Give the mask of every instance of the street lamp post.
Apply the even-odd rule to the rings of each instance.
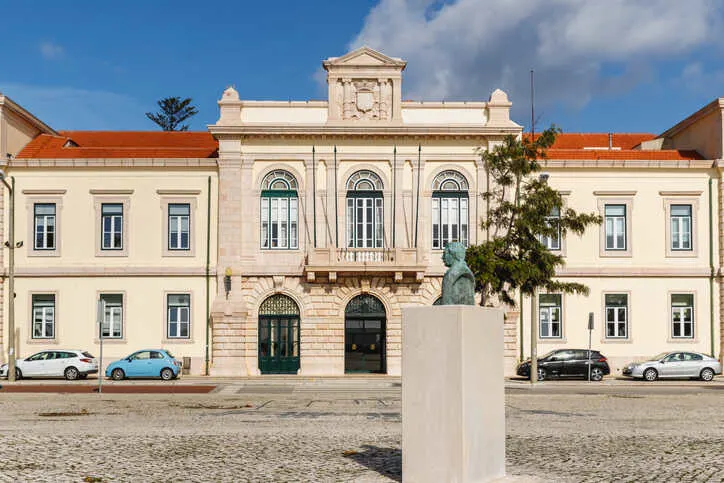
[[[538,322],[539,312],[537,309],[537,289],[534,288],[531,295],[531,328],[530,332],[531,340],[530,339],[531,349],[530,378],[531,385],[538,382],[537,346],[538,336]],[[541,173],[539,176],[539,181],[547,184],[550,175],[547,173]]]
[[[16,357],[15,350],[15,314],[14,301],[15,297],[14,286],[14,249],[22,246],[22,242],[15,242],[15,235],[14,230],[15,226],[15,182],[14,177],[10,176],[10,182],[8,183],[6,173],[0,169],[0,179],[9,192],[9,209],[8,232],[8,239],[4,245],[9,249],[8,262],[8,381],[13,383],[16,379],[15,361]]]

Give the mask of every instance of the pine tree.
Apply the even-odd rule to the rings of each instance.
[[[146,112],[146,116],[165,131],[188,131],[189,124],[180,124],[198,113],[197,108],[191,104],[192,98],[181,99],[180,97],[168,97],[157,101],[160,110],[155,113]]]

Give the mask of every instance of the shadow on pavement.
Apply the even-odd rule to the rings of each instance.
[[[384,476],[399,482],[402,482],[402,460],[401,449],[397,448],[388,448],[369,445],[363,445],[364,451],[360,452],[350,452],[348,457],[358,463],[371,469]]]

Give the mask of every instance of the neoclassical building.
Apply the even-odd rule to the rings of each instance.
[[[416,102],[401,99],[404,61],[364,48],[324,61],[328,84],[327,101],[245,101],[230,87],[219,100],[219,120],[200,133],[55,131],[10,101],[0,102],[0,140],[11,155],[3,168],[15,179],[15,235],[26,243],[16,251],[16,350],[22,355],[54,347],[97,351],[102,331],[105,353],[114,358],[142,348],[162,346],[191,361],[190,373],[238,376],[266,374],[337,375],[348,373],[401,374],[401,308],[406,305],[434,305],[440,296],[443,246],[452,240],[471,245],[486,239],[479,222],[486,208],[482,193],[490,187],[479,151],[493,148],[508,135],[522,135],[523,127],[510,120],[510,102],[504,92],[495,89],[487,102]],[[721,355],[721,214],[722,103],[716,101],[663,134],[563,134],[544,163],[549,183],[561,191],[568,207],[601,214],[605,222],[580,237],[553,237],[541,241],[567,259],[558,276],[587,284],[590,295],[541,294],[538,301],[539,353],[555,348],[586,348],[588,313],[594,313],[593,347],[608,356],[614,369],[635,358],[677,348]],[[504,331],[507,371],[529,352],[529,300],[507,313]],[[7,304],[2,305],[3,358],[7,357]],[[96,301],[106,303],[100,328],[96,324]],[[3,203],[3,233],[7,235],[8,204]],[[26,123],[20,135],[17,118]]]

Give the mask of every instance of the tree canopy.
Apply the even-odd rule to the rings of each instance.
[[[506,305],[515,306],[515,291],[530,295],[540,288],[551,292],[576,293],[588,294],[588,287],[579,283],[555,280],[556,268],[564,266],[564,258],[560,255],[552,252],[541,242],[541,238],[548,237],[562,239],[568,232],[581,235],[589,225],[601,223],[601,217],[594,213],[579,213],[565,205],[561,194],[547,183],[547,176],[535,176],[542,169],[539,160],[546,159],[546,150],[552,146],[560,130],[553,126],[534,138],[507,136],[502,144],[490,150],[480,151],[490,180],[490,190],[483,193],[488,206],[487,213],[481,223],[483,230],[489,230],[489,237],[485,242],[469,247],[466,253],[466,262],[475,274],[476,290],[481,293],[481,305],[487,305],[493,296]]]
[[[192,98],[181,99],[180,97],[168,97],[157,101],[159,111],[155,113],[147,112],[146,116],[165,131],[188,131],[189,124],[181,124],[186,120],[198,113],[197,108],[191,104]]]

